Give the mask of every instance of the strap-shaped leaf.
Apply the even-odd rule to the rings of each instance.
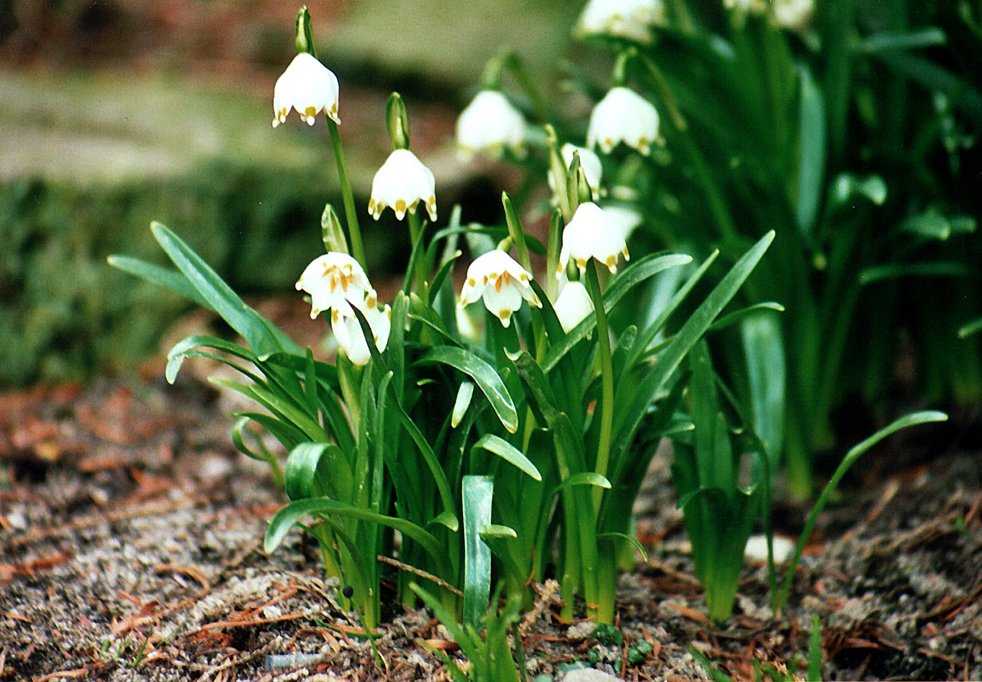
[[[297,500],[328,495],[335,497],[352,493],[354,490],[352,474],[346,458],[337,446],[331,443],[303,443],[294,448],[287,457],[284,479],[286,493],[291,500]]]
[[[108,264],[113,267],[151,283],[168,289],[194,302],[205,309],[214,310],[209,303],[190,283],[185,276],[179,272],[166,268],[135,258],[123,255],[110,255],[107,259]]]
[[[462,478],[462,503],[464,554],[464,576],[463,623],[479,629],[481,619],[487,609],[490,592],[491,570],[491,552],[480,536],[480,530],[490,524],[491,518],[493,490],[493,478],[486,476],[467,475]]]
[[[472,450],[482,449],[496,455],[511,464],[536,481],[542,481],[541,474],[532,462],[518,449],[503,439],[496,435],[488,433],[481,437],[473,446]]]
[[[196,351],[201,348],[212,348],[255,364],[259,361],[252,352],[232,342],[217,337],[206,335],[191,335],[181,340],[172,347],[168,354],[165,376],[168,383],[174,383],[185,358],[194,356]],[[240,366],[217,356],[211,356],[238,370],[243,371]],[[251,378],[256,377],[249,372],[244,372]]]
[[[518,414],[513,400],[497,371],[488,363],[467,350],[449,346],[439,346],[431,349],[414,364],[420,366],[435,364],[445,364],[469,375],[485,395],[502,424],[508,432],[515,433],[518,428]]]

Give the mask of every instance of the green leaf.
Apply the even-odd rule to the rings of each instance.
[[[493,481],[491,477],[468,475],[462,478],[462,503],[464,555],[463,623],[479,629],[481,619],[487,609],[490,592],[491,570],[491,553],[489,548],[480,537],[480,530],[490,524],[493,492]]]
[[[973,274],[973,270],[962,263],[951,261],[934,261],[936,262],[913,263],[902,263],[874,266],[863,269],[859,274],[858,280],[861,285],[869,285],[877,282],[914,277],[966,277]]]
[[[106,259],[109,265],[153,284],[164,287],[194,302],[203,308],[213,310],[209,303],[191,284],[187,279],[179,272],[124,255],[111,255]]]
[[[192,354],[196,350],[203,347],[215,349],[255,364],[259,362],[254,353],[232,342],[216,337],[204,335],[193,335],[184,338],[173,346],[168,355],[165,376],[168,383],[174,383],[185,358]],[[237,369],[240,367],[223,359],[222,361]]]
[[[431,349],[416,362],[414,366],[424,366],[434,364],[443,364],[454,368],[470,376],[485,395],[502,424],[509,433],[515,433],[518,428],[518,414],[513,400],[500,376],[492,366],[469,351],[451,346],[438,346]]]
[[[611,482],[605,477],[596,472],[586,471],[573,474],[564,480],[553,489],[552,495],[557,494],[566,488],[573,486],[585,485],[592,486],[604,489],[611,489]]]
[[[514,539],[518,537],[517,533],[512,527],[496,524],[486,524],[479,529],[480,536],[484,539],[494,538],[507,539]]]
[[[496,435],[489,433],[481,437],[473,446],[471,450],[483,449],[505,460],[536,481],[542,481],[541,474],[532,462],[518,449],[503,439]]]
[[[818,614],[814,614],[812,619],[809,637],[808,656],[808,680],[821,680],[825,679],[823,672],[822,631],[820,619]]]
[[[601,539],[611,541],[615,548],[615,552],[617,544],[612,541],[625,541],[632,545],[637,552],[641,555],[643,561],[647,563],[647,554],[643,545],[639,542],[637,538],[625,533],[613,532],[607,532],[597,533],[597,540]]]
[[[864,38],[858,45],[858,49],[867,54],[871,54],[879,52],[917,49],[943,45],[947,43],[947,37],[943,30],[937,27],[927,26],[914,31],[906,32],[881,32],[872,34]]]
[[[273,552],[282,542],[289,530],[307,515],[327,514],[353,518],[380,524],[394,529],[418,543],[436,562],[438,566],[445,567],[447,560],[445,548],[433,535],[419,526],[406,520],[376,513],[366,509],[362,509],[325,497],[298,500],[284,506],[270,519],[264,541],[264,550],[268,553]]]
[[[759,312],[766,311],[785,312],[785,307],[777,302],[769,301],[751,305],[723,316],[716,320],[710,327],[709,331],[716,332],[728,327],[749,317],[756,317]]]
[[[776,471],[783,446],[786,398],[785,376],[787,370],[781,326],[777,315],[764,313],[745,318],[741,326],[741,335],[747,368],[752,427],[764,446],[771,471]]]
[[[799,147],[796,216],[799,231],[807,238],[812,233],[822,193],[825,170],[826,137],[824,100],[820,89],[813,79],[810,72],[805,66],[799,70],[800,80],[799,107],[799,132],[798,141]]]
[[[326,496],[340,498],[354,493],[354,481],[347,459],[338,447],[331,443],[304,443],[297,446],[290,452],[286,463],[284,480],[286,493],[291,500],[296,500]]]
[[[270,329],[270,324],[244,303],[232,289],[186,244],[164,225],[154,222],[151,229],[156,239],[175,265],[204,299],[208,302],[208,306],[221,316],[232,328],[242,336],[258,356],[262,357],[278,351],[299,352],[299,348],[291,341],[284,345],[285,335],[277,335]]]
[[[974,233],[976,226],[976,222],[973,218],[966,216],[960,216],[948,217],[934,213],[924,213],[909,217],[902,222],[900,226],[901,230],[915,234],[925,238],[941,241],[945,241],[954,235]]]
[[[958,330],[958,336],[963,339],[982,330],[982,318],[979,318],[965,325]]]
[[[249,385],[233,381],[218,379],[213,377],[209,380],[215,384],[235,391],[257,402],[271,411],[277,416],[286,420],[304,432],[308,439],[315,442],[323,442],[327,441],[327,435],[318,423],[307,414],[294,402],[270,390],[259,385]]]

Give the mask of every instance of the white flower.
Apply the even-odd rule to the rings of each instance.
[[[611,204],[603,207],[604,211],[611,220],[611,224],[617,228],[625,241],[629,239],[634,230],[643,222],[643,216],[635,209],[631,207],[619,204]]]
[[[723,4],[725,8],[729,9],[742,14],[748,13],[761,14],[766,11],[766,0],[723,0]]]
[[[578,24],[578,31],[581,35],[600,34],[625,37],[642,43],[651,42],[650,27],[654,25],[664,25],[666,21],[664,4],[662,0],[590,0],[582,12]]]
[[[579,156],[581,169],[582,167],[586,180],[591,190],[592,198],[598,199],[602,193],[601,183],[603,170],[601,161],[598,155],[588,148],[566,143],[560,148],[560,154],[567,170],[572,163],[575,153]],[[547,178],[550,189],[555,193],[557,188],[556,180],[550,168]]]
[[[308,265],[295,285],[297,290],[303,290],[312,296],[311,320],[315,318],[322,312],[330,309],[334,310],[351,302],[358,304],[364,299],[366,293],[373,290],[360,264],[346,253],[331,252],[317,258]]]
[[[456,139],[458,147],[467,154],[474,154],[485,152],[498,156],[505,147],[509,147],[517,154],[523,150],[526,132],[526,122],[521,112],[511,104],[501,92],[494,90],[480,91],[459,116],[456,125]]]
[[[365,365],[372,357],[360,324],[349,302],[340,307],[333,308],[331,319],[333,333],[341,349],[352,363],[359,366]],[[379,308],[375,292],[369,292],[362,302],[353,304],[364,314],[373,336],[373,341],[379,352],[385,351],[391,328],[391,308],[387,305],[383,308]]]
[[[596,104],[591,114],[587,136],[587,144],[591,149],[598,144],[604,153],[610,153],[617,144],[622,142],[646,155],[650,153],[650,144],[658,139],[660,118],[658,112],[652,104],[633,91],[625,87],[618,86],[611,89],[603,99]]]
[[[317,114],[323,110],[328,117],[340,124],[338,113],[339,83],[336,75],[310,54],[301,52],[297,54],[275,84],[273,101],[274,117],[272,124],[274,128],[285,121],[291,108],[295,109],[303,120],[312,126],[315,122]]]
[[[561,279],[571,257],[581,271],[585,268],[588,260],[592,258],[607,266],[611,273],[616,273],[617,269],[618,256],[623,255],[626,261],[630,258],[625,240],[615,218],[608,215],[603,209],[590,201],[580,205],[564,229],[557,278]]]
[[[435,180],[431,171],[408,149],[398,149],[393,151],[374,176],[368,210],[377,221],[385,207],[391,207],[399,220],[403,219],[407,211],[415,213],[419,202],[423,200],[431,220],[435,221],[437,217],[435,193]]]
[[[568,333],[590,314],[594,309],[592,301],[586,288],[581,281],[567,282],[561,288],[553,307],[564,331]]]
[[[815,6],[814,0],[774,0],[772,6],[776,22],[780,27],[799,32],[807,29],[813,17]]]
[[[503,251],[495,249],[476,258],[467,270],[467,278],[461,292],[459,306],[466,306],[483,297],[484,304],[491,313],[497,316],[505,327],[509,327],[512,314],[520,308],[523,299],[533,306],[541,308],[541,303],[530,285],[531,275],[518,263]]]

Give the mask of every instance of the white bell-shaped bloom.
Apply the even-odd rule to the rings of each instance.
[[[578,154],[580,161],[580,165],[583,170],[587,183],[590,187],[593,199],[598,199],[603,193],[601,186],[603,169],[601,160],[597,154],[588,148],[566,143],[560,148],[560,154],[567,170],[573,161],[574,154]],[[548,185],[555,194],[557,188],[556,178],[550,168],[547,177]]]
[[[459,116],[456,125],[456,140],[458,148],[467,155],[486,153],[499,157],[505,147],[510,148],[517,154],[523,153],[526,134],[526,123],[523,115],[500,91],[492,90],[480,91]]]
[[[604,153],[610,153],[617,144],[622,142],[646,155],[650,154],[650,144],[658,139],[660,119],[657,111],[651,103],[632,90],[622,86],[616,86],[610,90],[604,98],[596,104],[591,114],[587,136],[588,147],[592,148],[598,145]]]
[[[631,234],[643,221],[643,216],[634,208],[620,204],[612,204],[603,206],[604,211],[611,220],[611,224],[615,226],[620,232],[625,242],[630,239]]]
[[[301,52],[297,54],[282,75],[276,81],[273,100],[274,116],[272,123],[274,128],[285,121],[291,108],[296,110],[300,117],[310,125],[315,123],[317,114],[322,111],[340,125],[338,114],[339,84],[336,75],[310,54]]]
[[[628,260],[629,254],[625,240],[615,218],[608,215],[603,209],[590,201],[580,205],[564,229],[557,278],[561,278],[570,259],[574,261],[581,271],[585,268],[588,260],[592,258],[605,265],[611,273],[616,273],[619,254]]]
[[[485,306],[492,314],[496,315],[505,327],[509,327],[512,314],[520,308],[523,300],[536,307],[541,307],[541,302],[530,286],[531,276],[522,266],[503,251],[495,249],[484,254],[475,259],[468,269],[465,283],[461,291],[459,306],[465,306],[475,302],[482,297]]]
[[[776,22],[781,27],[789,30],[801,32],[808,28],[812,20],[815,9],[814,0],[774,0],[772,6]]]
[[[391,207],[399,220],[403,219],[407,211],[415,213],[419,201],[423,202],[432,221],[437,219],[435,192],[435,179],[433,174],[409,149],[398,149],[393,151],[374,176],[368,210],[377,221],[385,207]]]
[[[569,332],[595,310],[592,301],[586,288],[581,281],[567,281],[562,285],[553,307],[564,331]]]
[[[624,37],[644,44],[651,41],[650,27],[654,25],[664,25],[666,21],[665,7],[663,0],[589,0],[580,17],[577,30],[580,35],[589,35],[598,34]]]
[[[333,308],[331,318],[332,330],[340,348],[353,364],[363,367],[371,358],[371,353],[360,324],[352,309],[352,305],[346,303],[340,307]],[[383,308],[379,307],[375,292],[369,292],[357,307],[364,315],[369,325],[376,348],[381,352],[386,348],[391,329],[391,308],[387,305]]]
[[[297,290],[302,290],[311,295],[312,301],[311,319],[316,318],[321,312],[346,306],[349,302],[360,303],[372,288],[366,275],[360,264],[348,254],[331,252],[317,258],[308,265],[295,285]]]

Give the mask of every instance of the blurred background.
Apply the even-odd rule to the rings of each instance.
[[[163,262],[148,227],[156,219],[177,231],[241,293],[266,300],[281,298],[290,312],[300,304],[292,285],[306,263],[322,251],[318,222],[326,201],[341,205],[323,122],[310,129],[295,119],[272,131],[272,84],[293,56],[294,19],[299,5],[273,0],[0,0],[0,388],[86,378],[104,370],[128,368],[161,349],[161,336],[187,306],[183,301],[107,267],[105,257],[116,252]],[[482,220],[482,210],[497,213],[499,192],[487,169],[458,161],[451,144],[454,119],[475,90],[484,63],[505,45],[521,54],[538,83],[553,83],[580,5],[557,0],[394,1],[310,1],[319,58],[338,75],[341,85],[341,130],[361,210],[366,206],[373,174],[389,152],[383,121],[385,99],[393,89],[402,92],[409,106],[414,149],[436,174],[441,213],[463,199],[471,212],[464,220]],[[363,222],[373,272],[399,269],[405,229],[386,214],[379,223]]]

